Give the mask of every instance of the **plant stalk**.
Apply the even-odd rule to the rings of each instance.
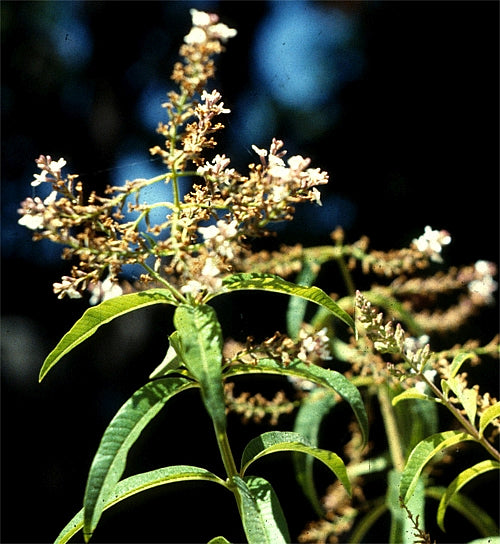
[[[400,436],[395,415],[391,401],[388,387],[382,384],[378,389],[377,393],[382,415],[392,461],[395,470],[399,472],[403,471],[405,464],[405,459],[401,444]]]

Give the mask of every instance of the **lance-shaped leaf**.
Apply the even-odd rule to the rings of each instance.
[[[479,424],[479,431],[481,438],[486,428],[492,421],[500,416],[500,402],[498,402],[491,406],[490,406],[481,414]]]
[[[411,452],[401,477],[400,495],[407,504],[414,491],[421,473],[426,464],[439,452],[451,446],[461,442],[474,439],[471,435],[458,431],[446,431],[448,432],[437,433],[432,435],[418,443]]]
[[[122,475],[125,468],[127,456],[130,449],[148,423],[158,414],[168,400],[178,393],[187,389],[196,387],[195,382],[183,377],[160,379],[146,384],[133,394],[131,398],[121,407],[107,428],[102,438],[97,452],[92,463],[87,482],[84,500],[84,535],[87,542],[95,529],[102,513],[102,509],[109,499]]]
[[[174,324],[178,333],[178,342],[174,347],[182,359],[185,365],[200,384],[203,400],[206,408],[214,422],[217,432],[224,432],[226,425],[225,404],[222,377],[222,351],[223,341],[221,328],[214,309],[207,305],[194,306],[180,305],[176,310],[174,316]]]
[[[462,472],[450,483],[440,501],[437,514],[437,521],[440,528],[444,533],[444,519],[447,507],[451,500],[460,490],[464,486],[477,477],[491,470],[498,470],[500,467],[500,463],[492,460],[487,460],[480,462]]]
[[[386,503],[391,515],[390,535],[388,541],[390,544],[415,544],[414,526],[406,510],[402,508],[399,499],[399,488],[401,473],[395,470],[391,470],[388,474],[387,484]],[[414,493],[409,501],[405,506],[411,513],[414,520],[419,519],[419,528],[425,531],[424,520],[424,510],[425,504],[424,483],[420,477]]]
[[[98,305],[87,309],[83,315],[63,337],[57,345],[48,356],[44,362],[39,375],[39,382],[43,379],[49,370],[64,356],[96,332],[98,328],[114,319],[131,311],[155,304],[170,304],[175,305],[176,303],[171,294],[167,289],[152,289],[150,290],[131,294],[123,295],[104,301]]]
[[[121,481],[116,485],[113,491],[103,504],[101,511],[106,510],[117,503],[134,495],[140,492],[162,485],[184,481],[193,480],[210,481],[221,485],[226,486],[224,481],[212,473],[202,468],[183,465],[177,465],[147,472],[132,476]],[[78,512],[64,528],[56,539],[55,544],[64,544],[70,540],[77,532],[83,528],[83,509]]]
[[[256,273],[243,273],[231,275],[223,279],[223,289],[210,295],[209,299],[228,292],[240,290],[260,290],[285,294],[302,298],[324,307],[349,326],[355,331],[355,325],[351,316],[337,304],[323,291],[319,288],[314,286],[308,287],[294,284],[285,280],[278,276],[272,274]]]
[[[225,372],[224,377],[229,377],[239,375],[264,373],[293,376],[306,379],[324,387],[332,389],[338,393],[341,397],[349,403],[358,421],[363,438],[363,443],[366,444],[368,433],[368,419],[361,395],[358,389],[343,375],[336,371],[320,367],[316,365],[309,365],[298,359],[295,360],[286,367],[271,359],[263,359],[258,360],[257,364],[253,365],[245,364],[238,364],[230,366]]]
[[[232,478],[236,498],[248,544],[285,544],[290,541],[286,520],[277,497],[271,485],[263,478],[252,476],[241,478],[237,475]]]
[[[285,451],[305,453],[311,455],[322,462],[333,471],[348,493],[351,494],[351,487],[345,466],[341,458],[333,452],[311,446],[309,442],[298,433],[288,432],[271,431],[262,434],[249,442],[245,448],[242,457],[240,474],[243,476],[250,464],[264,456],[272,453]]]
[[[499,534],[499,529],[494,519],[483,509],[468,497],[459,493],[452,496],[450,500],[449,506],[459,513],[463,519],[471,523],[481,536],[487,537],[491,535]],[[439,486],[426,487],[426,496],[439,501],[446,492],[446,488]],[[492,538],[491,543],[495,542]]]
[[[307,439],[312,446],[318,447],[318,437],[321,424],[324,418],[330,411],[336,403],[334,391],[322,388],[311,392],[302,402],[297,414],[294,426],[294,431]],[[314,456],[296,454],[293,458],[296,477],[305,495],[309,499],[319,517],[324,515],[324,511],[322,507],[314,485],[313,474],[313,470]]]

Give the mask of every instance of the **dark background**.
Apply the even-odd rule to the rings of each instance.
[[[137,312],[113,322],[70,355],[38,386],[37,375],[45,356],[87,307],[85,301],[56,300],[50,286],[69,270],[49,244],[32,244],[29,231],[17,225],[17,204],[32,193],[30,183],[39,153],[66,158],[69,172],[78,173],[89,187],[101,189],[110,182],[161,171],[161,165],[148,158],[147,149],[161,140],[153,131],[164,110],[152,115],[150,105],[160,103],[171,86],[168,78],[182,38],[190,28],[190,7],[215,11],[239,32],[219,61],[217,86],[231,112],[217,152],[229,152],[239,170],[256,158],[249,155],[251,142],[266,148],[272,135],[284,140],[291,154],[300,153],[331,174],[330,184],[322,189],[324,208],[299,209],[296,223],[279,230],[281,242],[328,243],[328,233],[341,223],[351,241],[366,233],[378,249],[406,246],[428,226],[450,231],[453,241],[444,251],[447,264],[470,264],[481,258],[498,262],[498,2],[110,2],[1,2],[2,66],[2,542],[50,542],[80,507],[87,473],[101,435],[117,409],[144,381],[163,356],[171,326],[171,311],[154,309]],[[231,495],[208,484],[181,484],[150,492],[107,511],[95,535],[95,542],[199,542],[221,533],[234,542],[242,539],[235,505]],[[171,402],[132,450],[127,474],[173,464],[194,464],[222,473],[212,433],[197,396],[190,393]],[[282,299],[242,298],[219,305],[226,333],[235,334],[258,330],[272,335]],[[294,482],[288,456],[263,462],[255,469],[273,481],[295,536],[313,516]],[[237,458],[247,440],[266,429],[249,425],[240,430],[237,418],[230,419]],[[306,95],[295,92],[296,102],[280,100],[280,86],[309,85]],[[490,311],[484,334],[487,341],[497,329],[496,312]],[[348,27],[347,38],[335,37],[331,21],[343,21],[338,36]],[[432,535],[440,542],[458,542],[456,534]],[[314,24],[312,43],[299,29]],[[268,36],[277,37],[271,50],[262,46]],[[313,66],[321,66],[323,79],[314,80]],[[265,78],[261,66],[267,66],[277,77]],[[461,532],[463,542],[476,536]]]

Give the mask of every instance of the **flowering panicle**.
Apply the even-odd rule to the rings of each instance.
[[[21,205],[19,223],[34,231],[34,239],[47,239],[64,245],[63,258],[76,261],[70,273],[53,286],[57,296],[79,297],[86,288],[92,292],[92,302],[102,300],[107,292],[117,292],[116,279],[125,264],[139,264],[145,268],[144,281],[156,280],[165,284],[179,300],[196,299],[221,288],[223,275],[241,267],[241,259],[248,254],[247,239],[267,234],[268,223],[292,219],[295,204],[302,202],[321,202],[317,186],[327,183],[328,173],[310,167],[310,159],[295,155],[284,162],[283,142],[273,138],[269,151],[253,147],[261,163],[249,165],[249,176],[243,176],[232,168],[228,157],[218,154],[209,161],[202,154],[216,146],[215,133],[224,127],[216,117],[229,113],[218,90],[208,91],[204,87],[215,72],[213,57],[223,51],[223,43],[236,35],[236,31],[219,22],[217,15],[191,9],[192,27],[179,51],[184,60],[175,65],[171,78],[179,85],[179,92],[170,92],[165,107],[169,121],[159,124],[158,131],[165,139],[164,147],[154,146],[150,152],[161,157],[169,170],[156,178],[128,181],[122,186],[106,188],[105,197],[92,193],[85,200],[82,182],[74,175],[62,176],[65,159],[52,160],[50,156],[41,156],[36,162],[42,173],[36,174],[32,186],[50,182],[53,191],[44,201],[38,197],[26,199]],[[154,184],[163,182],[173,184],[173,202],[141,202],[141,190]],[[186,195],[180,195],[178,180],[182,176],[193,176],[196,181]],[[152,209],[165,209],[164,220],[153,225],[150,219]],[[125,210],[137,214],[134,220],[123,222]]]

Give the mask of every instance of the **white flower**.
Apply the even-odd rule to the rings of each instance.
[[[67,164],[66,160],[63,158],[61,158],[57,161],[51,161],[48,165],[50,171],[55,172],[60,172],[63,167]]]
[[[424,234],[417,239],[413,239],[413,243],[418,251],[429,254],[431,259],[436,262],[442,262],[440,255],[443,246],[448,245],[451,241],[451,237],[447,231],[443,230],[440,231],[436,230],[432,230],[431,226],[426,226],[424,230]]]
[[[48,172],[44,169],[41,173],[41,174],[34,174],[35,181],[34,179],[31,183],[31,186],[35,187],[48,180],[46,179]]]
[[[210,14],[207,13],[193,8],[194,9],[190,9],[190,12],[192,20],[192,24],[195,26],[207,26],[211,24],[212,20]]]
[[[213,25],[208,29],[210,34],[212,38],[218,39],[224,42],[228,39],[236,36],[237,34],[236,29],[229,28],[228,26],[222,23],[217,24]]]
[[[295,171],[301,171],[305,170],[312,160],[309,158],[304,159],[302,156],[298,155],[289,158],[287,162],[291,169]]]
[[[207,258],[207,259],[203,267],[202,272],[201,271],[202,276],[212,277],[216,277],[220,272],[219,268],[217,267],[213,258]]]
[[[95,305],[106,300],[114,298],[119,296],[123,294],[123,290],[118,283],[111,280],[110,275],[102,282],[100,282],[96,285],[91,288],[92,294],[89,300],[89,305]]]
[[[33,214],[27,213],[18,220],[18,224],[22,226],[26,227],[32,230],[36,230],[42,228],[44,223],[44,219],[43,214]]]
[[[58,191],[54,190],[44,199],[43,203],[47,206],[54,203],[56,201],[58,193]]]
[[[216,225],[211,225],[207,227],[199,227],[198,230],[203,237],[205,241],[213,239],[217,236],[219,235],[219,230]]]
[[[321,198],[321,194],[319,190],[317,188],[313,187],[310,192],[309,194],[312,198],[314,202],[320,206],[322,206]]]
[[[187,44],[203,43],[207,40],[207,36],[204,30],[203,29],[198,27],[195,27],[190,30],[189,34],[184,37],[184,42]]]
[[[205,289],[202,283],[196,280],[189,280],[186,284],[182,286],[180,290],[184,294],[190,294],[195,295],[204,290]]]
[[[66,294],[70,298],[76,298],[74,299],[82,298],[81,292],[80,294],[75,287],[76,279],[68,276],[62,276],[62,283],[53,283],[53,290],[55,294],[59,294],[57,299],[62,299]]]
[[[424,394],[425,394],[428,387],[427,383],[424,381],[420,381],[416,383],[415,388],[419,393]],[[422,374],[432,383],[437,373],[436,370],[427,370]]]
[[[257,146],[253,145],[251,146],[254,152],[262,158],[266,157],[268,153],[267,150],[258,148]]]
[[[469,283],[468,286],[469,293],[476,295],[484,299],[486,303],[490,303],[494,302],[493,293],[497,290],[498,284],[491,276],[487,275],[480,279],[474,280]]]

